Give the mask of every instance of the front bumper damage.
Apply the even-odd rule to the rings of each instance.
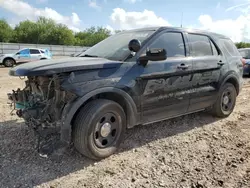
[[[57,77],[47,78],[49,77],[31,77],[26,82],[26,87],[21,90],[20,88],[11,92],[7,94],[8,98],[13,109],[12,112],[13,114],[14,110],[17,116],[24,119],[25,123],[29,128],[33,130],[36,136],[36,148],[40,156],[47,156],[60,149],[65,147],[65,144],[61,141],[60,137],[61,125],[62,124],[61,115],[65,105],[75,96],[71,93],[62,90],[60,86],[60,79]]]

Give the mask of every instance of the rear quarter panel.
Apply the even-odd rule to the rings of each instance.
[[[222,52],[224,57],[225,57],[228,68],[229,69],[225,72],[225,75],[228,75],[229,72],[236,77],[241,88],[243,84],[243,65],[241,61],[242,58],[237,48],[231,40],[227,38],[222,38],[218,40],[218,43]],[[232,53],[232,50],[234,50],[234,53]],[[228,45],[229,44],[231,45]]]

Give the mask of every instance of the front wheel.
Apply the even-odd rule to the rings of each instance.
[[[234,85],[230,83],[226,83],[226,84],[222,86],[219,92],[219,94],[217,99],[212,109],[212,114],[218,117],[227,117],[233,112],[236,102],[237,93],[236,89]]]
[[[15,63],[15,61],[13,59],[9,58],[8,58],[4,60],[3,63],[5,67],[13,67]]]
[[[73,142],[76,149],[82,154],[92,159],[100,159],[105,158],[113,154],[117,149],[122,141],[125,130],[126,124],[126,117],[123,108],[117,103],[113,101],[102,99],[98,99],[90,102],[81,109],[77,115],[74,121],[73,130]]]

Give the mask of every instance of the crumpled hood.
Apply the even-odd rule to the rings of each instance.
[[[114,68],[121,65],[123,63],[119,61],[113,61],[106,59],[102,58],[82,57],[69,57],[65,58],[45,60],[36,61],[19,65],[9,70],[9,75],[16,76],[31,76],[46,75],[50,75],[58,73],[69,72],[75,71],[78,70],[97,69],[110,68]]]

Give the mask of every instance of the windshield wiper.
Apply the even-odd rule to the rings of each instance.
[[[80,56],[81,57],[99,57],[96,55],[92,55],[87,54]]]

